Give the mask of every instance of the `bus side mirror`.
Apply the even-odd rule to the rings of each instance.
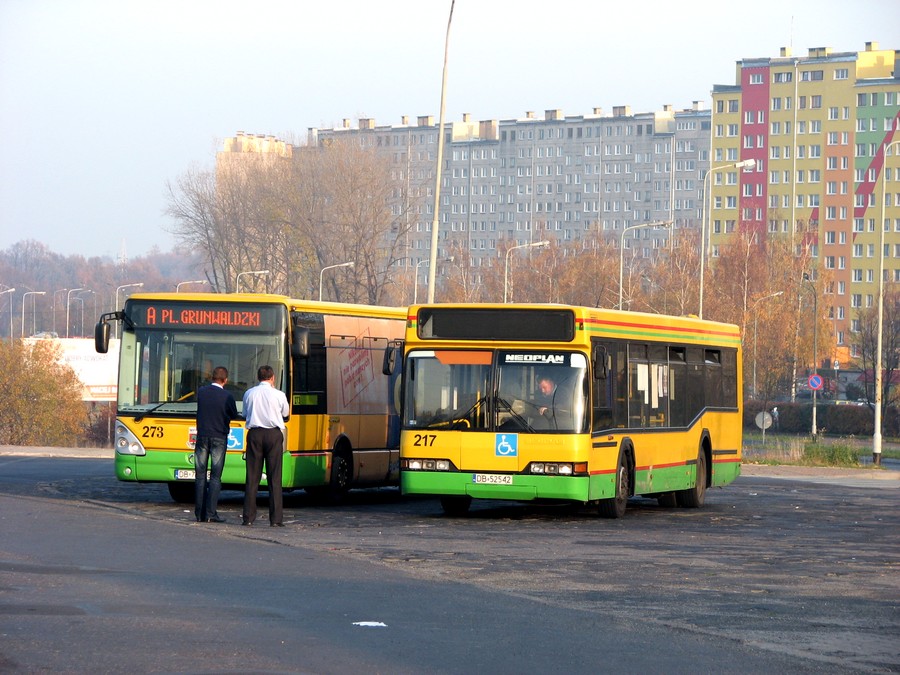
[[[295,325],[292,333],[291,348],[291,354],[293,358],[304,358],[309,356],[309,328]]]
[[[389,343],[385,349],[382,368],[382,374],[389,376],[393,374],[396,368],[397,362],[397,356],[402,350],[402,341],[395,340]]]
[[[108,352],[109,341],[110,337],[110,324],[104,320],[102,320],[95,325],[94,337],[95,345],[95,351],[98,353],[104,354]]]

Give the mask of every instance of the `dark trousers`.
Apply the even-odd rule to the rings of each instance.
[[[226,454],[226,447],[227,439],[207,436],[201,436],[197,438],[195,449],[195,516],[200,522],[217,516],[217,504],[221,488],[221,480]],[[207,469],[209,465],[209,477],[207,480]]]
[[[256,428],[249,429],[247,442],[245,495],[243,510],[243,522],[254,522],[257,514],[257,494],[262,476],[264,462],[268,484],[269,502],[269,518],[271,524],[282,523],[283,518],[282,505],[282,470],[283,434],[280,428]]]

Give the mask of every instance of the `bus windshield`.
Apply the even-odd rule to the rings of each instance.
[[[417,350],[409,353],[404,375],[406,379],[405,426],[412,429],[420,428],[488,431],[500,429],[527,432],[580,432],[586,430],[587,390],[587,358],[581,353],[541,351],[447,350]]]
[[[276,374],[276,386],[288,392],[285,364],[286,338],[286,313],[281,306],[254,307],[264,319],[248,326],[204,325],[200,322],[179,325],[174,322],[153,325],[141,320],[145,308],[134,302],[125,310],[133,318],[134,326],[123,331],[120,358],[118,397],[118,413],[146,414],[153,412],[183,415],[196,415],[196,390],[211,381],[212,369],[217,366],[225,366],[229,373],[226,388],[232,392],[241,412],[243,391],[257,383],[256,372],[260,365],[271,365]],[[229,314],[227,308],[217,310],[221,319]],[[202,316],[198,310],[187,310],[192,318]]]

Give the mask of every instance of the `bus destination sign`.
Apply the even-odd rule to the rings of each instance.
[[[129,301],[126,312],[137,326],[147,328],[170,328],[216,330],[231,330],[272,332],[276,327],[279,306],[235,305],[221,303],[159,302]]]

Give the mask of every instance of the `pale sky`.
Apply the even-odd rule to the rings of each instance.
[[[451,0],[383,0],[328,2],[285,0],[0,0],[0,250],[24,239],[36,239],[57,253],[118,256],[124,242],[129,257],[172,248],[164,185],[191,169],[211,167],[224,138],[241,131],[300,141],[309,127],[333,128],[344,118],[373,117],[379,125],[399,125],[403,116],[438,115],[445,38]],[[656,110],[667,104],[686,109],[697,99],[708,107],[713,84],[734,84],[736,60],[778,56],[781,47],[792,45],[795,55],[805,56],[809,47],[830,47],[837,51],[862,51],[869,40],[886,49],[900,49],[900,2],[894,0],[759,0],[749,3],[701,0],[624,2],[589,0],[456,0],[451,26],[446,117],[449,122],[471,112],[473,119],[508,119],[559,108],[567,115],[589,114],[594,107],[630,105],[635,113]]]

